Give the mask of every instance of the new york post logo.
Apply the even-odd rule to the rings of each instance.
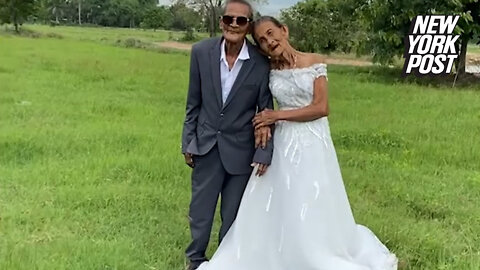
[[[405,77],[409,74],[413,73],[417,76],[432,75],[445,75],[450,73],[453,67],[454,62],[458,57],[458,53],[456,43],[460,35],[453,35],[454,29],[459,19],[459,16],[449,15],[427,15],[425,16],[419,15],[412,21],[409,33],[406,40],[405,50],[404,55],[405,61],[402,75]]]

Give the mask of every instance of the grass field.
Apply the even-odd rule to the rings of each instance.
[[[468,53],[480,54],[480,45],[474,44],[476,43],[472,43],[468,45],[467,52]]]
[[[138,48],[152,51],[168,53],[185,53],[185,49],[175,47],[174,45],[166,46],[165,43],[171,43],[184,45],[181,47],[189,47],[193,43],[209,36],[205,33],[194,33],[194,40],[188,41],[184,41],[185,33],[180,31],[154,30],[148,29],[97,27],[51,26],[35,24],[29,24],[22,27],[21,35],[25,37],[37,38],[64,39],[95,42],[101,44],[127,48]],[[15,33],[12,27],[6,25],[0,29],[0,34],[7,35],[11,35]]]
[[[0,35],[0,269],[13,270],[36,269],[42,270],[63,269],[140,269],[181,270],[184,263],[183,251],[189,240],[187,213],[189,198],[190,170],[184,165],[180,150],[180,136],[184,114],[189,56],[181,54],[165,54],[135,49],[128,49],[92,42],[87,36],[117,35],[101,29],[56,29],[66,38],[60,39],[37,38],[33,39]],[[480,92],[472,88],[457,89],[429,87],[402,83],[379,75],[373,66],[368,68],[329,66],[329,86],[331,110],[330,123],[350,201],[358,223],[368,225],[406,265],[403,269],[452,270],[480,270],[480,139]],[[78,37],[85,31],[86,41],[71,37],[69,31],[78,31]],[[211,255],[214,250],[216,236],[212,235]]]
[[[108,43],[117,42],[117,40],[124,40],[130,38],[135,38],[145,42],[162,42],[170,40],[180,40],[184,36],[182,32],[175,31],[159,30],[154,31],[149,29],[146,30],[134,28],[133,29],[125,28],[92,27],[85,27],[83,28],[67,26],[58,26],[54,27],[43,25],[28,25],[26,28],[45,35],[50,34],[56,34],[66,38],[78,40],[101,41]],[[196,34],[200,37],[206,37],[206,33]]]

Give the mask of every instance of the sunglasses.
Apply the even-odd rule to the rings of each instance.
[[[220,18],[222,18],[222,22],[227,25],[231,25],[235,20],[236,22],[236,24],[240,26],[245,26],[249,21],[250,23],[251,19],[243,16],[236,17],[227,15],[224,15]]]

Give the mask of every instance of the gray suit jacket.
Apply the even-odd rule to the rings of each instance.
[[[222,102],[222,97],[220,67],[220,46],[223,38],[212,38],[200,42],[194,45],[191,54],[190,79],[186,107],[186,118],[184,124],[182,138],[182,153],[190,153],[194,155],[206,155],[216,143],[220,153],[221,161],[227,171],[231,174],[249,174],[252,169],[250,165],[252,161],[264,164],[270,164],[273,151],[273,139],[269,141],[268,146],[264,149],[254,147],[254,128],[251,121],[256,113],[266,108],[273,109],[273,101],[269,86],[269,66],[268,59],[259,53],[255,47],[247,41],[250,58],[244,62],[224,106]]]

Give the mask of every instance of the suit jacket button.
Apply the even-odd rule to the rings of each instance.
[[[225,115],[222,113],[219,115],[222,117]]]
[[[217,131],[217,134],[221,134],[221,131]]]

